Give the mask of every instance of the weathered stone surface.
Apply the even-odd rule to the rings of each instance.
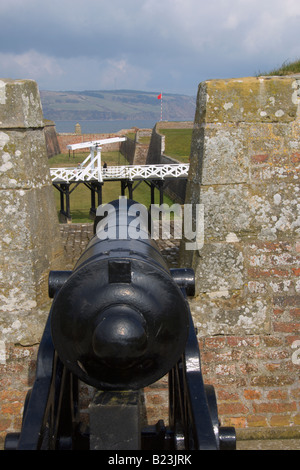
[[[35,344],[39,341],[45,325],[45,319],[49,309],[48,286],[48,274],[51,269],[63,269],[64,265],[63,251],[48,164],[44,133],[42,128],[43,120],[38,90],[35,82],[23,80],[18,81],[0,80],[0,229],[1,268],[0,273],[0,317],[1,331],[0,340],[6,343]]]
[[[224,184],[248,182],[249,178],[249,157],[247,151],[247,143],[244,139],[244,129],[236,126],[225,126],[221,128],[215,125],[208,125],[206,129],[204,144],[205,162],[202,169],[202,184]]]
[[[44,129],[47,153],[48,158],[50,158],[61,153],[56,132],[55,124],[54,122],[49,120],[45,120],[44,123],[45,123],[45,127]]]
[[[299,92],[299,80],[293,77],[289,78],[271,77],[246,77],[246,78],[222,80],[212,80],[201,83],[199,87],[196,116],[196,122],[216,123],[243,122],[291,122],[295,120],[297,116],[298,106],[300,97]]]
[[[57,235],[57,227],[55,227],[55,222],[57,217],[54,205],[54,198],[53,191],[51,186],[44,186],[41,188],[35,188],[31,190],[6,190],[8,189],[0,190],[2,211],[0,219],[1,234],[0,237],[0,246],[2,250],[22,250],[35,249],[41,246],[48,246],[52,251],[56,245],[54,237]],[[50,222],[54,220],[54,223]]]
[[[200,335],[248,334],[270,333],[276,291],[283,295],[295,296],[299,288],[299,256],[290,252],[279,254],[277,264],[261,251],[260,243],[278,250],[277,244],[298,240],[300,236],[300,190],[299,181],[300,159],[300,84],[299,77],[277,78],[262,77],[233,80],[211,80],[200,84],[191,149],[191,163],[185,203],[204,204],[204,245],[199,251],[184,251],[185,239],[180,248],[182,266],[193,266],[196,276],[196,299],[192,300],[192,308]],[[257,261],[251,247],[255,247],[261,253]]]
[[[1,128],[35,128],[44,126],[42,109],[39,91],[36,82],[32,80],[22,80],[0,79],[0,124]]]
[[[230,335],[265,334],[270,332],[270,316],[271,310],[268,299],[263,296],[257,296],[254,298],[249,297],[245,298],[243,294],[243,290],[232,291],[226,290],[217,291],[199,295],[196,299],[190,301],[191,310],[199,335],[204,337],[212,335]]]
[[[200,258],[198,263],[198,256],[195,255],[195,273],[198,284],[198,292],[207,292],[224,291],[240,289],[244,286],[244,260],[242,252],[238,245],[234,243],[206,243],[201,250]]]
[[[203,186],[201,192],[201,201],[204,205],[205,221],[205,240],[226,240],[234,238],[235,242],[253,237],[269,240],[276,240],[278,235],[291,235],[300,230],[299,197],[300,187],[296,184],[290,182],[276,181],[269,184],[250,184]]]
[[[45,155],[45,138],[43,129],[27,130],[22,131],[10,130],[1,131],[0,127],[0,164],[1,188],[14,189],[25,189],[40,188],[45,185],[51,185],[50,175],[47,162],[44,157]]]

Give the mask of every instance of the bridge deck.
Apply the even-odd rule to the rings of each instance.
[[[127,180],[131,181],[136,180],[163,180],[169,178],[188,178],[189,164],[156,164],[154,165],[139,165],[117,166],[112,166],[104,169],[97,166],[93,168],[90,166],[86,167],[68,168],[51,168],[50,171],[51,178],[53,183],[66,183],[92,181],[101,181]]]

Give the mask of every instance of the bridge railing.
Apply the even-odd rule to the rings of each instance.
[[[50,171],[52,182],[64,182],[68,183],[72,182],[89,181],[119,180],[126,179],[132,181],[136,179],[160,179],[162,180],[166,178],[187,178],[189,170],[189,164],[186,163],[182,164],[168,164],[146,165],[113,166],[103,169],[97,165],[94,167],[90,166],[82,168],[81,167],[73,168],[51,168]],[[93,163],[97,163],[97,157],[95,157]]]

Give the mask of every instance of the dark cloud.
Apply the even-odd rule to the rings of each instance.
[[[200,81],[211,78],[241,77],[270,69],[286,60],[300,57],[298,34],[300,24],[300,4],[298,0],[214,0],[210,2],[198,0],[87,0],[53,0],[47,3],[36,0],[12,0],[0,4],[0,75],[4,77],[36,79],[41,89],[95,89],[110,87],[165,91],[195,94]]]

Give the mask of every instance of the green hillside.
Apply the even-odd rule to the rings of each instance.
[[[160,101],[157,97],[159,93],[127,90],[101,90],[99,91],[62,91],[58,92],[54,91],[40,91],[41,99],[45,118],[55,121],[58,120],[107,120],[128,119],[132,120],[137,119],[156,119],[160,114]],[[196,97],[174,94],[163,94],[163,120],[194,120],[196,101]]]

